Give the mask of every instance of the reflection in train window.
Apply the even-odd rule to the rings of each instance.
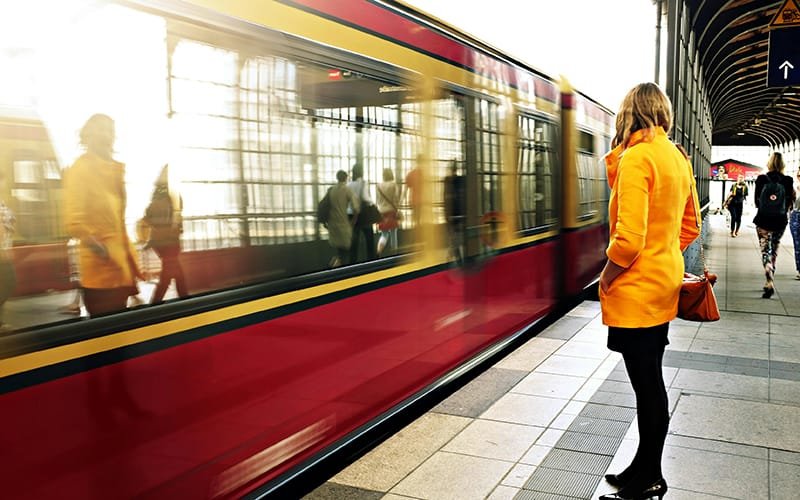
[[[583,131],[578,131],[578,136],[576,158],[576,163],[578,182],[578,210],[577,217],[582,218],[594,217],[600,211],[604,196],[604,186],[605,178],[600,158],[596,153],[593,134]]]
[[[556,214],[554,208],[555,199],[554,192],[553,168],[555,153],[553,124],[542,119],[524,115],[519,115],[518,175],[519,195],[519,225],[520,231],[555,223]]]
[[[478,99],[476,103],[475,124],[477,151],[477,167],[478,171],[480,200],[479,205],[481,214],[502,210],[500,203],[500,178],[501,174],[499,132],[498,107],[497,103],[484,99]]]
[[[444,178],[449,175],[450,166],[454,160],[461,174],[464,175],[463,166],[465,159],[465,113],[462,99],[454,94],[444,98],[433,101],[433,121],[434,133],[433,150],[431,162],[433,180],[432,187],[433,222],[442,225],[445,221],[444,196]]]

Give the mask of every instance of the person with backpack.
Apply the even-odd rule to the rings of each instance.
[[[164,165],[156,181],[150,202],[145,211],[144,221],[149,227],[149,237],[144,248],[152,248],[161,260],[161,268],[159,279],[150,302],[155,305],[161,303],[169,286],[174,278],[178,297],[182,298],[188,296],[188,291],[185,278],[179,258],[181,250],[180,238],[183,231],[182,226],[182,200],[178,192],[170,188],[169,182],[168,165]]]
[[[729,211],[731,215],[731,237],[737,237],[740,229],[744,201],[748,195],[748,188],[744,180],[744,175],[739,175],[736,183],[731,188],[730,193],[725,202],[725,206]]]
[[[329,235],[329,243],[336,252],[328,264],[332,268],[350,263],[349,255],[352,242],[355,222],[360,209],[359,199],[348,187],[347,182],[348,176],[345,171],[339,170],[336,175],[337,184],[330,188],[325,196],[328,197],[327,206],[327,214],[320,214],[321,209],[318,209],[318,219],[325,224]],[[349,217],[348,210],[352,213],[354,217]]]
[[[762,298],[770,298],[774,293],[774,276],[779,244],[788,223],[787,213],[794,203],[795,197],[792,178],[783,174],[785,167],[781,152],[774,152],[768,161],[766,174],[759,175],[755,184],[755,203],[758,210],[753,221],[756,226],[766,281],[763,287]]]

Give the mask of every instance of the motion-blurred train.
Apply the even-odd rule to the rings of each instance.
[[[18,218],[13,253],[18,283],[15,296],[4,305],[6,318],[17,329],[0,337],[0,478],[7,498],[188,498],[258,496],[276,492],[287,480],[378,425],[437,386],[502,348],[595,281],[606,257],[608,187],[600,156],[609,149],[612,113],[588,97],[443,22],[399,2],[386,0],[140,1],[75,1],[52,3],[59,25],[43,33],[41,11],[19,21],[40,37],[35,52],[37,118],[6,117],[0,124],[2,198]],[[61,219],[60,171],[72,162],[79,125],[94,112],[105,112],[117,121],[117,158],[126,163],[127,217],[131,236],[159,169],[169,162],[171,180],[183,196],[182,262],[191,296],[94,318],[50,314],[70,287],[66,237]],[[327,230],[316,221],[316,205],[339,171],[358,163],[364,166],[371,200],[386,168],[404,189],[397,247],[370,261],[362,247],[357,262],[331,269]],[[458,231],[446,216],[444,188],[448,174],[462,177]],[[143,302],[150,284],[142,283]]]

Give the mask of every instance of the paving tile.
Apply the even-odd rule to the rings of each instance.
[[[602,475],[611,462],[613,456],[584,452],[579,452],[562,449],[553,449],[551,453],[547,456],[540,466],[546,468],[563,470],[598,475]]]
[[[746,445],[735,443],[705,439],[695,438],[671,433],[667,435],[666,444],[671,446],[689,448],[717,453],[734,455],[764,460],[768,458],[768,449],[763,447]]]
[[[700,340],[728,342],[734,342],[743,344],[764,345],[770,343],[770,336],[767,332],[766,328],[762,331],[737,330],[710,328],[701,328],[695,339]]]
[[[620,422],[618,421],[584,417],[578,416],[567,429],[570,431],[618,438],[622,438],[626,432],[630,424],[626,422]]]
[[[330,482],[325,483],[302,498],[305,500],[377,500],[383,498],[384,494],[383,492],[367,490],[345,485],[338,484]]]
[[[765,400],[769,399],[769,380],[765,378],[755,377],[725,373],[712,373],[689,369],[681,369],[673,382],[671,387],[682,389],[689,392],[738,396],[755,399]]]
[[[800,453],[796,453],[788,452],[781,450],[769,449],[769,460],[771,461],[785,463],[800,466]]]
[[[448,414],[476,418],[507,392],[523,378],[527,375],[527,371],[508,370],[496,368],[491,368],[454,393],[435,407],[430,411]]]
[[[543,339],[536,337],[513,352],[494,365],[494,368],[513,370],[520,370],[529,372],[535,368],[551,355],[555,351],[564,344],[564,341],[548,339]]]
[[[538,492],[569,496],[569,497],[586,498],[595,490],[600,479],[600,476],[582,473],[558,470],[556,469],[546,469],[542,467],[538,467],[525,485],[524,489]]]
[[[519,382],[511,391],[517,393],[540,396],[544,396],[563,399],[570,399],[584,383],[585,379],[580,377],[537,372],[532,372]]]
[[[365,489],[386,492],[409,473],[453,438],[472,421],[468,418],[432,413],[427,413],[394,435],[332,478],[333,482]]]
[[[747,357],[762,359],[770,359],[769,349],[768,345],[760,345],[744,344],[733,342],[710,341],[695,339],[688,352],[696,352],[714,354],[728,356],[733,356],[737,355]]]
[[[767,460],[666,445],[664,451],[662,466],[664,475],[671,487],[711,495],[744,499],[765,498],[764,493],[767,489]]]
[[[800,351],[794,348],[774,347],[770,349],[769,358],[772,361],[778,361],[796,363],[800,363]]]
[[[522,489],[504,485],[500,485],[495,488],[487,499],[488,500],[513,500],[516,496]]]
[[[475,420],[450,441],[442,450],[444,451],[487,458],[517,462],[546,429],[542,427],[537,427],[485,420]]]
[[[800,426],[800,414],[795,407],[768,403],[718,398],[699,395],[683,396],[680,400],[669,427],[673,433],[689,436],[795,451],[800,451],[800,435],[797,431]]]
[[[790,464],[775,462],[771,462],[769,470],[769,490],[771,498],[780,499],[797,499],[800,495],[800,466]]]
[[[567,430],[576,418],[576,415],[567,414],[563,412],[550,424],[550,429],[563,430]]]
[[[612,392],[597,391],[590,400],[590,403],[609,405],[632,408],[636,408],[636,397],[632,394],[627,394]]]
[[[512,463],[482,458],[444,452],[437,452],[392,489],[391,493],[420,498],[433,498],[443,500],[482,500],[490,494],[512,467]]]
[[[613,456],[622,440],[620,437],[614,437],[594,435],[567,431],[563,435],[554,446],[557,448],[580,452],[587,452],[611,456]]]
[[[520,488],[526,483],[536,468],[536,466],[523,464],[518,463],[511,469],[502,481],[502,485]]]
[[[553,449],[552,446],[547,446],[536,444],[530,448],[519,462],[525,464],[537,466],[541,464],[544,459],[551,451]]]
[[[536,444],[540,446],[553,447],[557,444],[566,431],[560,429],[548,428],[540,437],[537,441]]]
[[[791,381],[776,379],[774,378],[769,381],[769,398],[770,402],[776,402],[789,403],[795,405],[800,406],[800,381]]]
[[[567,404],[566,400],[512,393],[508,393],[502,397],[485,412],[480,417],[484,419],[502,421],[542,427],[547,427]]]
[[[561,347],[555,354],[580,358],[603,359],[609,356],[610,351],[608,349],[605,345],[599,345],[595,343],[579,342],[573,340]]]
[[[554,354],[538,366],[535,371],[545,373],[549,373],[561,375],[568,375],[588,378],[600,365],[602,361],[600,360],[584,358],[578,358],[567,356],[563,356]]]
[[[770,377],[774,380],[776,379],[794,381],[800,381],[800,373],[794,370],[788,371],[789,370],[770,369],[769,373]]]
[[[569,340],[580,330],[589,323],[590,318],[577,317],[571,316],[564,316],[541,332],[537,337],[565,340]]]
[[[587,403],[579,414],[582,416],[594,418],[598,418],[628,422],[632,421],[636,414],[635,409],[621,407]]]

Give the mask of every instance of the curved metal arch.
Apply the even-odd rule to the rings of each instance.
[[[744,5],[736,7],[729,7],[733,2],[728,2],[727,7],[722,7],[718,16],[715,16],[711,23],[703,30],[703,37],[713,28],[716,34],[705,47],[698,45],[699,49],[706,54],[713,53],[711,49],[716,41],[724,35],[725,31],[736,21],[742,18],[752,15],[757,12],[762,11],[766,12],[772,9],[778,9],[783,1],[777,1],[766,5],[762,4],[756,9],[750,9],[748,6],[762,2],[764,0],[754,0],[751,4]],[[720,26],[717,25],[717,17],[723,19],[719,21]]]
[[[716,79],[718,72],[723,71],[729,61],[733,60],[732,67],[737,60],[747,59],[764,51],[762,45],[768,43],[768,34],[762,32],[759,28],[752,37],[736,41],[725,46],[723,50],[714,55],[708,66],[710,69],[707,76],[709,80]]]
[[[726,103],[712,107],[712,115],[715,120],[721,118],[727,109],[740,103],[742,99],[749,99],[744,102],[749,102],[762,96],[758,95],[770,92],[766,89],[761,91],[763,85],[760,77],[756,77],[750,78],[748,82],[737,87],[733,87],[728,89],[719,97],[718,102]]]
[[[753,56],[741,64],[736,66],[734,70],[715,80],[708,82],[709,94],[710,99],[714,100],[718,93],[723,91],[726,86],[736,86],[737,80],[748,77],[763,72],[765,82],[766,78],[768,60],[766,52],[763,53]]]

